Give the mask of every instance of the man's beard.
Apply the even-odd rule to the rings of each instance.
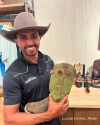
[[[38,48],[36,44],[29,46],[27,46],[23,49],[25,50],[24,53],[28,56],[35,56],[37,54],[38,50]],[[28,47],[34,47],[32,46],[36,47],[36,52],[32,51],[31,50],[29,54],[26,50]]]

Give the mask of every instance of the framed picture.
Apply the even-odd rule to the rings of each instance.
[[[79,74],[84,77],[85,75],[85,64],[79,64],[81,63],[77,64],[74,64],[74,66],[76,70],[76,75]]]

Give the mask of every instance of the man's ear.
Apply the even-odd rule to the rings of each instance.
[[[41,37],[42,37],[40,34],[40,39],[41,41]]]
[[[17,45],[18,47],[18,43],[17,39],[14,39],[14,41]]]

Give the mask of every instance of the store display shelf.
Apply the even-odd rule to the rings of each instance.
[[[12,4],[4,5],[0,5],[0,15],[14,14],[17,14],[21,12],[25,12],[25,7],[24,3],[20,3],[18,4]]]

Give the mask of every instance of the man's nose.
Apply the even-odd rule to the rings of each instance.
[[[30,37],[27,41],[28,46],[29,45],[32,45],[34,43],[32,39]]]

